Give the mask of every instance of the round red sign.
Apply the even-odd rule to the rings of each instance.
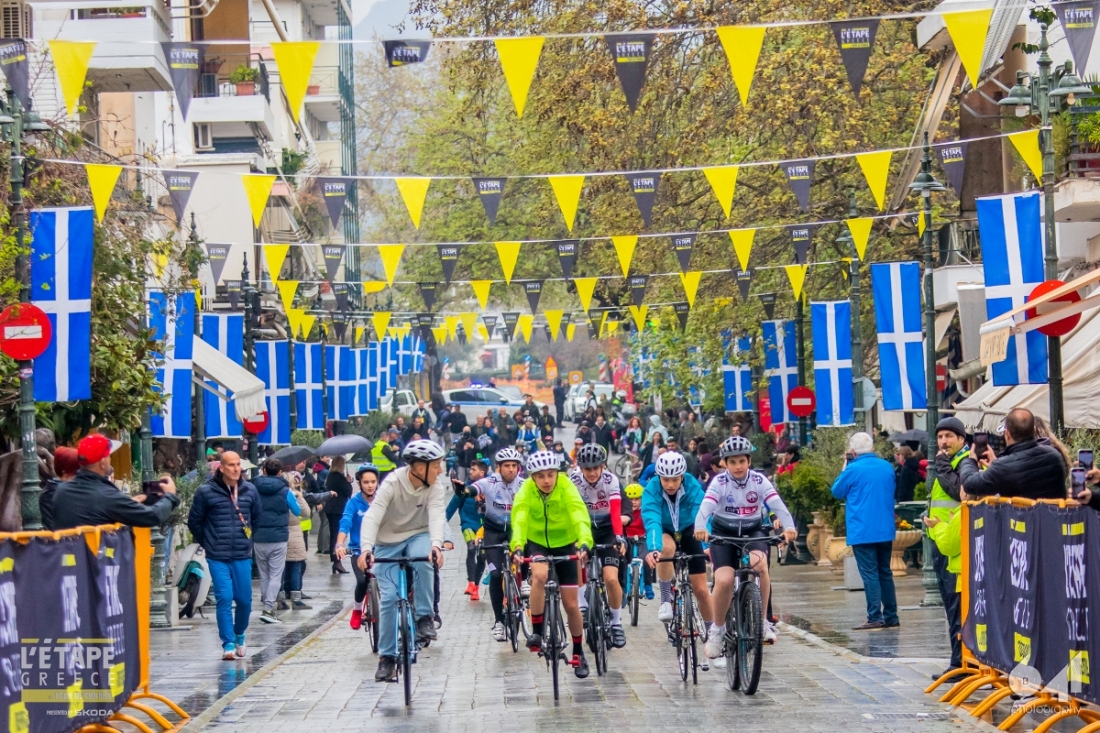
[[[787,406],[790,413],[798,418],[807,417],[812,414],[816,407],[816,398],[814,392],[806,386],[797,386],[788,393]]]
[[[0,351],[16,360],[30,360],[41,356],[49,346],[52,336],[52,327],[47,314],[35,305],[28,303],[18,303],[10,306],[0,313]]]
[[[269,422],[269,416],[267,411],[264,411],[258,415],[244,419],[243,424],[245,430],[254,435],[258,435],[264,431],[268,426]]]
[[[1036,329],[1042,334],[1048,336],[1062,336],[1067,334],[1077,326],[1082,316],[1078,313]],[[1055,304],[1077,303],[1081,300],[1080,292],[1072,291],[1046,304],[1041,305],[1036,308],[1029,309],[1024,313],[1027,319],[1035,318],[1048,312],[1052,312],[1061,306]],[[1063,281],[1055,279],[1044,282],[1035,287],[1029,296],[1029,301],[1035,299],[1064,285]]]

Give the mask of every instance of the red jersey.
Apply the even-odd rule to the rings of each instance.
[[[628,537],[645,537],[645,529],[640,508],[633,512],[631,521],[625,528],[625,535]]]

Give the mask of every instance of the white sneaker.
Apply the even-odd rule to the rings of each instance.
[[[492,634],[494,639],[498,642],[503,642],[507,641],[507,633],[505,628],[502,623],[496,622],[492,628]]]
[[[657,616],[659,621],[666,623],[670,622],[674,619],[674,614],[671,602],[662,602],[659,608]]]
[[[531,588],[529,581],[522,581],[520,588],[520,592],[522,597],[527,598],[530,596]]]
[[[723,656],[724,648],[724,630],[720,632],[712,628],[704,647],[704,651],[707,657],[711,659],[716,659]]]
[[[769,622],[765,622],[763,629],[763,642],[767,644],[774,644],[777,639],[777,633],[774,626]]]
[[[723,655],[712,660],[714,668],[717,670],[721,669],[725,669],[727,665],[727,660]]]

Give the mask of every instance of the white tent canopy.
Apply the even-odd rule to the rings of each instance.
[[[197,382],[201,376],[216,382],[226,393],[218,389],[212,389],[204,383],[199,382],[203,387],[209,389],[221,399],[233,401],[235,413],[238,419],[243,420],[258,415],[267,409],[264,392],[264,382],[203,341],[198,337],[194,337],[192,362]]]

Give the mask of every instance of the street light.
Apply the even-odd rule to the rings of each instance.
[[[864,423],[870,433],[870,406],[864,405],[862,383],[863,347],[861,312],[860,258],[849,227],[845,226],[841,234],[834,240],[850,258],[849,278],[850,290],[850,300],[852,315],[851,331],[852,337],[852,355],[853,405],[857,412],[863,412]],[[854,188],[849,193],[849,216],[854,219],[859,216]]]

